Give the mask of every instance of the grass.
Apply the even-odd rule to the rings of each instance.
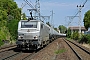
[[[56,49],[55,54],[60,54],[65,52],[67,50],[65,49],[59,49],[61,50],[57,50]]]
[[[70,38],[65,38],[68,40],[73,40]]]

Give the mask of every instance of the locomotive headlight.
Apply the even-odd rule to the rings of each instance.
[[[23,35],[25,34],[19,34],[18,38],[19,36],[19,38],[23,38]]]
[[[34,39],[38,39],[38,38],[37,34],[34,38]]]
[[[20,38],[22,36],[17,36]]]
[[[19,38],[23,38],[23,36],[18,36]]]

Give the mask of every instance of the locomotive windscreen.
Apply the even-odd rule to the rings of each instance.
[[[21,28],[37,28],[37,22],[35,21],[29,21],[31,22],[26,21],[22,21],[21,24]]]

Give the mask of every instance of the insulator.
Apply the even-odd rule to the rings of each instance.
[[[81,7],[81,6],[82,5],[78,6]]]
[[[78,8],[78,5],[77,6]]]
[[[81,6],[84,7],[84,6],[85,5]]]

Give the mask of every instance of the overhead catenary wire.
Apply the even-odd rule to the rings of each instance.
[[[70,23],[69,21],[68,26],[73,20],[80,12],[81,10],[85,5],[88,0],[86,0],[82,5],[81,7],[81,5],[77,7],[80,7],[79,11],[73,16],[71,16],[73,17],[68,19],[70,19]]]
[[[31,5],[33,4],[30,4],[27,0],[23,0],[32,8],[33,8],[35,7]]]
[[[86,0],[83,4],[82,6],[86,6],[85,5],[87,1],[88,0]],[[75,15],[74,17],[73,15],[73,18],[71,19],[75,18],[75,16],[76,16],[78,16],[76,15],[80,12],[78,11]],[[82,8],[84,7],[81,7],[80,11],[81,10]]]
[[[27,10],[32,11],[34,10],[35,11],[35,16],[34,17],[36,18],[37,17],[37,19],[41,20],[42,17],[44,20],[43,21],[45,20],[46,17],[48,17],[49,20],[50,16],[43,16],[40,14],[40,3],[39,0],[36,0],[36,3],[35,6],[33,6],[34,4],[30,1],[30,4],[28,0],[24,0],[32,9],[27,9]],[[36,16],[36,12],[38,16]],[[26,16],[29,17],[29,16]],[[35,16],[36,16],[36,17]]]
[[[33,7],[34,6],[35,6],[32,2],[31,0],[30,1]]]

